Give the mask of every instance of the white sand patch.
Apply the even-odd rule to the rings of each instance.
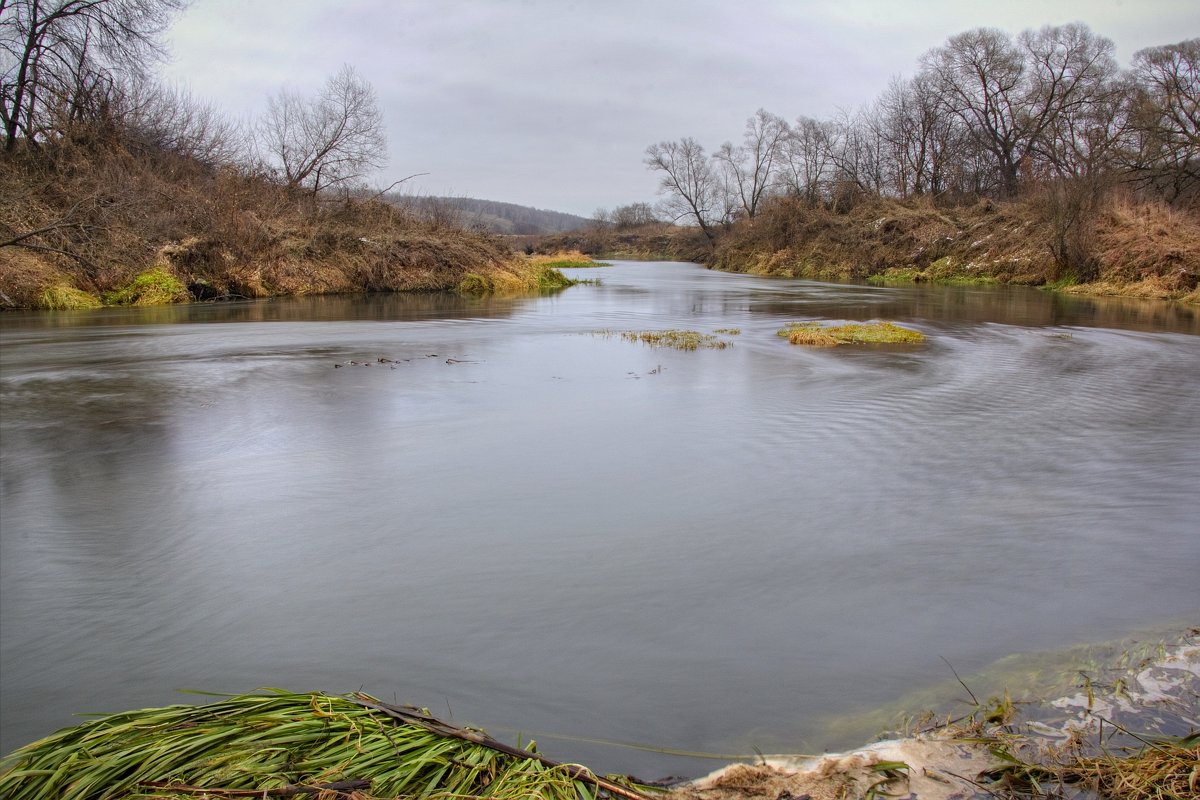
[[[677,790],[671,796],[691,800],[725,800],[757,798],[792,800],[839,800],[864,796],[875,785],[878,791],[913,800],[967,800],[980,790],[973,780],[979,773],[998,764],[985,745],[935,736],[887,740],[845,753],[815,757],[767,756],[761,763],[753,765],[740,764],[727,767]],[[902,762],[907,768],[896,767]]]

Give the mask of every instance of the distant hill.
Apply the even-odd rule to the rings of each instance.
[[[424,216],[440,221],[456,221],[466,227],[482,229],[497,233],[521,235],[538,235],[556,233],[580,229],[592,224],[592,220],[575,215],[514,204],[466,197],[409,196],[390,193],[384,197],[390,202],[415,209]]]

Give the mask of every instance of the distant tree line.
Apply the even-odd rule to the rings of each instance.
[[[382,196],[387,201],[410,210],[432,224],[478,229],[496,233],[515,235],[539,235],[573,230],[589,226],[590,220],[576,215],[515,204],[468,197],[426,196],[389,192]]]
[[[1178,205],[1195,207],[1200,200],[1200,38],[1137,51],[1129,69],[1121,70],[1113,55],[1113,42],[1078,23],[1027,30],[1014,37],[997,29],[981,28],[959,34],[924,55],[915,76],[894,79],[874,101],[861,110],[825,120],[802,116],[790,121],[760,108],[746,123],[740,143],[726,142],[710,154],[690,136],[648,146],[644,163],[661,176],[662,215],[697,225],[710,239],[736,219],[756,217],[768,197],[791,196],[814,206],[844,207],[867,195],[897,198],[930,197],[943,201],[982,197],[1013,199],[1035,187],[1061,192],[1059,206],[1082,202],[1118,182]]]
[[[0,121],[3,125],[3,150],[10,154],[19,147],[37,151],[49,144],[86,136],[96,145],[105,136],[130,148],[178,153],[214,166],[235,166],[275,181],[293,191],[313,193],[357,185],[386,162],[386,142],[382,119],[374,89],[348,65],[338,70],[316,93],[306,94],[284,88],[268,99],[265,112],[250,123],[234,124],[211,105],[193,98],[188,92],[154,83],[151,72],[165,54],[162,37],[173,18],[187,6],[189,0],[0,0]]]
[[[592,222],[602,227],[611,227],[621,230],[625,230],[663,221],[661,216],[652,204],[641,202],[614,207],[611,211],[605,208],[599,208],[593,213]]]

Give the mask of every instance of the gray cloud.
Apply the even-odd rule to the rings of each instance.
[[[739,136],[744,119],[761,106],[791,119],[800,114],[823,117],[870,102],[892,75],[911,73],[920,54],[957,32],[986,24],[1011,31],[1080,19],[1114,40],[1123,62],[1137,49],[1200,35],[1193,3],[1176,0],[1007,0],[1003,3],[944,0],[839,0],[835,2],[666,0],[572,2],[535,0],[196,0],[170,32],[175,59],[165,75],[238,115],[253,116],[278,87],[314,88],[345,62],[376,85],[389,129],[390,163],[379,182],[428,171],[412,188],[431,194],[453,192],[586,214],[598,207],[654,199],[655,181],[642,164],[643,150],[652,142],[691,134],[711,148]]]

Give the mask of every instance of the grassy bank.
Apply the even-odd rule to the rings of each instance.
[[[513,237],[514,245],[538,254],[551,254],[567,251],[579,252],[593,258],[626,260],[706,262],[711,252],[706,240],[698,229],[661,223],[652,223],[629,228],[595,226],[575,231],[536,237]]]
[[[265,177],[230,167],[213,167],[175,153],[134,148],[116,136],[105,140],[83,134],[0,156],[0,308],[73,309],[112,304],[144,305],[222,299],[380,291],[538,291],[561,287],[566,280],[553,269],[519,255],[496,236],[427,221],[379,200],[286,191]]]
[[[655,223],[624,229],[604,227],[519,241],[519,245],[541,253],[573,248],[595,257],[695,261],[719,270],[769,276],[898,285],[924,282],[967,285],[1010,284],[1037,286],[1072,293],[1200,301],[1200,211],[1174,208],[1160,202],[1137,200],[1114,193],[1092,203],[1084,213],[1074,213],[1050,193],[1006,202],[991,200],[955,205],[937,205],[928,200],[899,201],[869,197],[848,208],[834,209],[785,197],[771,199],[755,217],[715,227],[711,243],[697,228]]]
[[[972,284],[1025,284],[1075,292],[1200,301],[1200,216],[1157,203],[1108,198],[1084,223],[1063,223],[1047,201],[1035,199],[1005,203],[990,201],[946,209],[927,202],[907,202],[873,199],[842,213],[780,197],[755,218],[734,224],[716,243],[708,263],[717,269],[754,274],[829,280],[858,280],[882,284],[921,282]]]

